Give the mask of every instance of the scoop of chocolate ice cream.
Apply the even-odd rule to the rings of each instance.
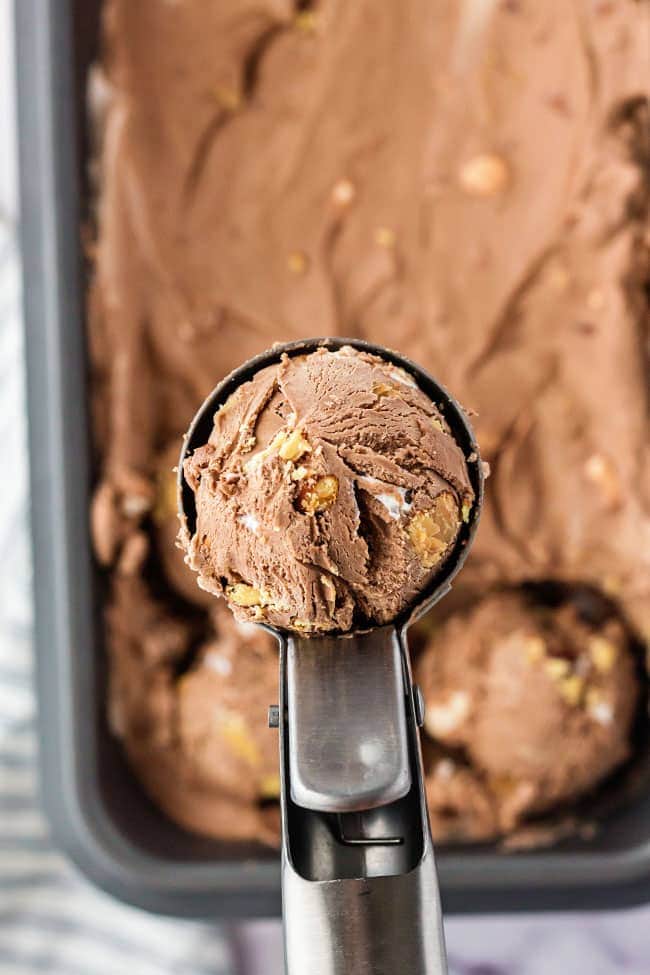
[[[111,666],[108,718],[112,732],[123,741],[129,760],[147,793],[165,813],[185,828],[214,837],[232,840],[258,840],[276,845],[280,831],[277,805],[268,802],[279,794],[277,739],[266,727],[265,711],[277,693],[277,653],[274,639],[259,627],[239,625],[225,607],[213,606],[211,635],[197,650],[189,670],[179,677],[193,634],[191,624],[173,616],[167,608],[152,599],[141,580],[119,575],[113,585],[120,610],[111,609],[108,615],[108,650]]]
[[[440,743],[460,749],[489,790],[501,831],[512,828],[527,814],[541,811],[587,792],[626,759],[630,750],[630,732],[639,693],[634,663],[623,625],[612,617],[597,627],[586,623],[570,602],[559,608],[533,606],[520,593],[488,596],[469,614],[451,617],[433,637],[419,662],[416,672],[427,704],[426,731]]]
[[[387,623],[404,610],[435,575],[453,548],[462,520],[468,517],[473,498],[464,455],[454,440],[439,409],[421,391],[410,374],[373,355],[345,347],[333,352],[325,348],[266,367],[235,391],[216,414],[210,440],[185,462],[185,476],[195,494],[197,517],[195,535],[180,532],[190,566],[198,572],[201,588],[224,595],[239,620],[266,620],[281,628],[306,631],[347,631],[356,625]]]

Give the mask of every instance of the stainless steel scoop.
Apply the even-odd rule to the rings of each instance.
[[[180,516],[192,534],[197,520],[193,493],[183,478],[183,460],[210,437],[216,408],[259,370],[279,360],[282,355],[305,355],[322,346],[333,349],[347,345],[379,356],[407,371],[440,409],[467,460],[476,503],[449,557],[419,599],[394,624],[351,634],[308,637],[272,629],[280,644],[279,705],[269,709],[269,725],[279,728],[282,822],[282,880],[286,975],[444,975],[447,971],[440,901],[425,795],[419,731],[425,715],[420,690],[413,684],[406,638],[407,627],[445,595],[466,557],[477,526],[483,495],[483,474],[477,445],[464,413],[450,395],[423,370],[399,354],[357,339],[328,338],[307,340],[277,346],[244,364],[218,385],[194,417],[181,454],[178,479]]]

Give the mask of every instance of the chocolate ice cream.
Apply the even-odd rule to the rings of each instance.
[[[191,623],[182,620],[150,597],[141,581],[119,577],[115,581],[114,606],[108,617],[108,649],[111,666],[109,701],[109,724],[114,734],[122,740],[130,760],[147,792],[169,816],[190,830],[218,838],[276,843],[279,833],[278,810],[268,804],[279,796],[277,738],[267,727],[266,716],[269,702],[277,698],[278,664],[276,641],[260,628],[237,624],[225,607],[213,608],[213,635],[199,646],[186,671],[187,647],[197,632]]]
[[[501,834],[496,799],[479,773],[466,762],[435,748],[429,748],[425,746],[425,786],[433,841],[440,843],[492,841]]]
[[[224,595],[239,620],[264,620],[281,628],[309,632],[338,630],[390,622],[422,592],[451,552],[463,519],[468,520],[473,498],[465,459],[439,410],[418,387],[412,375],[375,356],[345,346],[334,352],[323,347],[308,355],[289,358],[259,371],[253,379],[239,387],[216,413],[210,440],[185,462],[185,477],[195,494],[197,517],[194,537],[182,529],[181,537],[202,589]]]
[[[414,0],[328,0],[307,6],[283,0],[225,0],[210,4],[105,0],[102,64],[94,72],[91,95],[98,128],[96,239],[92,241],[89,329],[97,482],[91,518],[96,554],[112,578],[109,615],[114,639],[112,707],[126,709],[131,697],[121,672],[150,644],[144,620],[155,603],[159,633],[167,627],[191,666],[195,646],[219,639],[218,627],[179,552],[172,550],[174,448],[193,414],[219,378],[271,343],[311,334],[356,336],[401,350],[437,376],[480,415],[473,420],[482,452],[491,464],[480,533],[461,579],[479,596],[495,586],[539,579],[588,582],[619,602],[642,638],[650,640],[650,442],[648,412],[648,127],[646,6],[632,0],[535,3],[529,0],[494,3],[483,31],[468,45],[459,2]],[[182,757],[158,791],[188,824]],[[222,793],[202,792],[203,822],[230,835]],[[260,820],[256,804],[248,803],[237,820],[250,832]],[[156,694],[143,680],[138,707],[143,714],[155,706]],[[174,682],[174,663],[163,660],[157,680]],[[156,763],[143,759],[137,769],[150,778]]]
[[[425,730],[434,741],[465,756],[458,765],[445,756],[446,766],[433,762],[429,792],[435,808],[452,802],[461,818],[476,806],[471,832],[478,834],[510,830],[526,816],[576,798],[591,789],[629,756],[631,728],[639,696],[634,661],[623,624],[613,617],[594,627],[583,620],[571,601],[558,608],[533,603],[518,593],[488,595],[473,611],[450,618],[431,639],[416,668],[427,706]],[[467,787],[468,803],[456,798]]]
[[[224,606],[217,616],[218,636],[201,647],[189,671],[178,679],[178,733],[179,745],[197,781],[209,789],[236,799],[252,801],[278,799],[280,791],[277,738],[268,728],[267,716],[269,703],[278,698],[278,655],[276,641],[257,626],[235,622]]]

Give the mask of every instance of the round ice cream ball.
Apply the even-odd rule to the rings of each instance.
[[[218,636],[200,648],[194,666],[179,679],[177,727],[180,747],[193,777],[205,787],[216,789],[234,799],[253,801],[278,799],[280,794],[277,738],[269,733],[267,721],[268,705],[277,698],[278,678],[278,657],[276,640],[257,625],[236,622],[224,606],[218,616]]]
[[[266,707],[277,695],[277,654],[274,640],[258,627],[240,628],[225,607],[214,617],[214,637],[198,651],[196,664],[185,676],[176,677],[178,667],[189,652],[195,635],[191,623],[174,617],[168,608],[152,599],[142,578],[115,578],[113,600],[108,616],[108,651],[111,663],[107,720],[113,733],[123,741],[129,760],[146,792],[171,819],[189,830],[220,839],[257,841],[277,845],[279,834],[278,804],[262,800],[277,797],[277,743],[265,725]],[[239,725],[257,741],[262,765],[240,762],[241,782],[234,782],[232,745],[218,736],[212,724],[211,697],[217,708],[227,708],[239,717]],[[232,683],[225,671],[236,656],[238,669],[235,682],[246,675],[252,687]],[[188,709],[195,703],[198,712],[195,724],[188,721]],[[198,741],[199,723],[206,740]]]
[[[486,597],[475,610],[449,619],[431,639],[417,666],[417,678],[422,687],[427,707],[425,730],[439,742],[462,749],[495,798],[500,828],[509,830],[528,813],[545,811],[558,802],[574,799],[592,788],[627,758],[630,752],[630,733],[638,697],[635,664],[622,623],[610,617],[598,626],[587,625],[570,602],[555,608],[531,605],[522,594],[499,594]]]
[[[346,631],[358,625],[387,623],[408,607],[437,572],[452,550],[463,518],[468,518],[473,498],[464,457],[440,413],[408,373],[377,357],[345,347],[335,352],[322,350],[266,367],[235,391],[216,414],[210,439],[185,462],[185,476],[195,494],[197,519],[194,537],[181,536],[190,566],[197,571],[201,588],[224,595],[239,620],[265,620],[278,627],[307,632]]]

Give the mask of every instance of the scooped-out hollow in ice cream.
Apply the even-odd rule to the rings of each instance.
[[[334,352],[324,348],[265,367],[235,390],[216,413],[210,439],[185,461],[184,475],[196,498],[196,528],[193,535],[181,530],[181,543],[203,589],[225,597],[238,619],[266,622],[278,628],[306,632],[345,632],[359,627],[389,623],[405,610],[436,575],[452,551],[463,520],[467,520],[474,500],[465,458],[451,434],[441,410],[421,391],[411,374],[378,357],[346,346]]]

